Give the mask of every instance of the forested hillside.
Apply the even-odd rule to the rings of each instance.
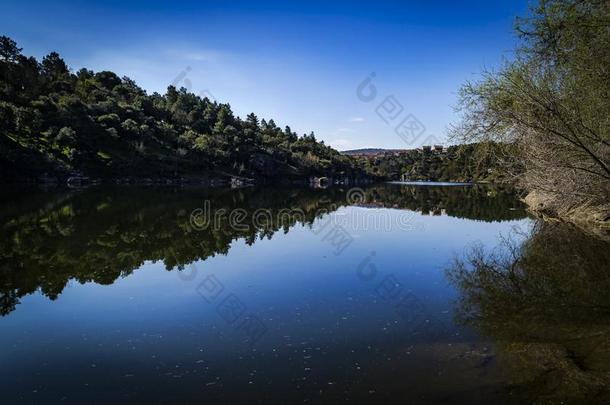
[[[219,103],[170,86],[165,94],[148,94],[128,77],[120,77],[109,71],[95,72],[83,68],[73,73],[57,53],[50,53],[40,61],[23,55],[15,42],[3,35],[0,39],[0,178],[6,180],[36,179],[43,175],[61,178],[76,174],[102,178],[125,177],[151,177],[172,178],[201,176],[222,177],[233,175],[272,181],[303,180],[312,175],[322,175],[353,178],[363,176],[362,170],[356,168],[352,159],[317,141],[314,134],[299,136],[287,126],[282,129],[272,120],[259,119],[253,112],[243,119],[234,115],[229,104]]]

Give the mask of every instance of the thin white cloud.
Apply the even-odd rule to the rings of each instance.
[[[354,132],[354,130],[350,128],[338,128],[336,132],[343,133],[350,132],[348,133]]]
[[[346,139],[334,139],[327,142],[334,148],[338,150],[345,150],[354,149],[353,144],[350,140]]]
[[[225,100],[223,93],[227,91],[236,91],[250,88],[252,83],[246,71],[241,67],[247,64],[241,62],[236,55],[211,49],[179,47],[173,48],[169,45],[155,44],[164,51],[154,52],[149,49],[140,49],[136,50],[125,47],[109,49],[98,49],[80,62],[75,66],[85,66],[96,71],[105,70],[115,71],[119,76],[125,75],[135,80],[138,84],[149,92],[156,91],[163,93],[170,84],[180,87],[184,87],[189,91],[198,94],[209,90],[223,102],[234,100]],[[215,82],[221,85],[214,86]]]
[[[225,53],[216,50],[204,49],[170,49],[166,52],[170,58],[187,60],[199,62],[217,62],[228,59],[229,55]]]
[[[352,122],[363,122],[366,120],[362,117],[352,117],[347,121]]]

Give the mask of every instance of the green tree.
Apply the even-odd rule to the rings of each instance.
[[[18,48],[16,42],[10,38],[5,36],[0,36],[0,60],[15,63],[21,55],[22,48]]]
[[[55,52],[51,52],[51,53],[44,57],[42,61],[42,73],[53,80],[56,80],[60,78],[69,73],[69,70],[63,59],[60,58],[59,54]]]

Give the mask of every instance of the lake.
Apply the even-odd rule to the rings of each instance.
[[[103,187],[80,190],[14,191],[0,196],[0,385],[5,403],[174,402],[290,403],[301,402],[472,403],[591,398],[601,403],[607,399],[610,370],[610,248],[606,243],[564,224],[542,223],[529,217],[516,195],[509,189],[475,185],[452,186],[400,184],[383,184],[360,188],[334,187],[327,189],[289,188],[201,189]]]

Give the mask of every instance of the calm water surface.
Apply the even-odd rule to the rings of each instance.
[[[392,184],[353,190],[335,188],[325,190],[297,189],[187,190],[141,188],[98,188],[79,191],[13,192],[2,195],[0,217],[0,387],[5,403],[66,402],[133,402],[332,403],[346,400],[395,403],[517,402],[525,398],[551,398],[556,389],[551,381],[573,381],[581,392],[603,401],[608,374],[608,302],[608,245],[559,226],[542,226],[529,219],[517,198],[508,190],[478,186],[436,187]],[[570,253],[573,263],[560,256],[570,238],[582,247]],[[549,263],[536,252],[558,251]],[[569,369],[565,359],[572,359],[581,366]],[[576,269],[581,277],[576,282],[569,272]],[[487,259],[493,266],[481,266]]]

